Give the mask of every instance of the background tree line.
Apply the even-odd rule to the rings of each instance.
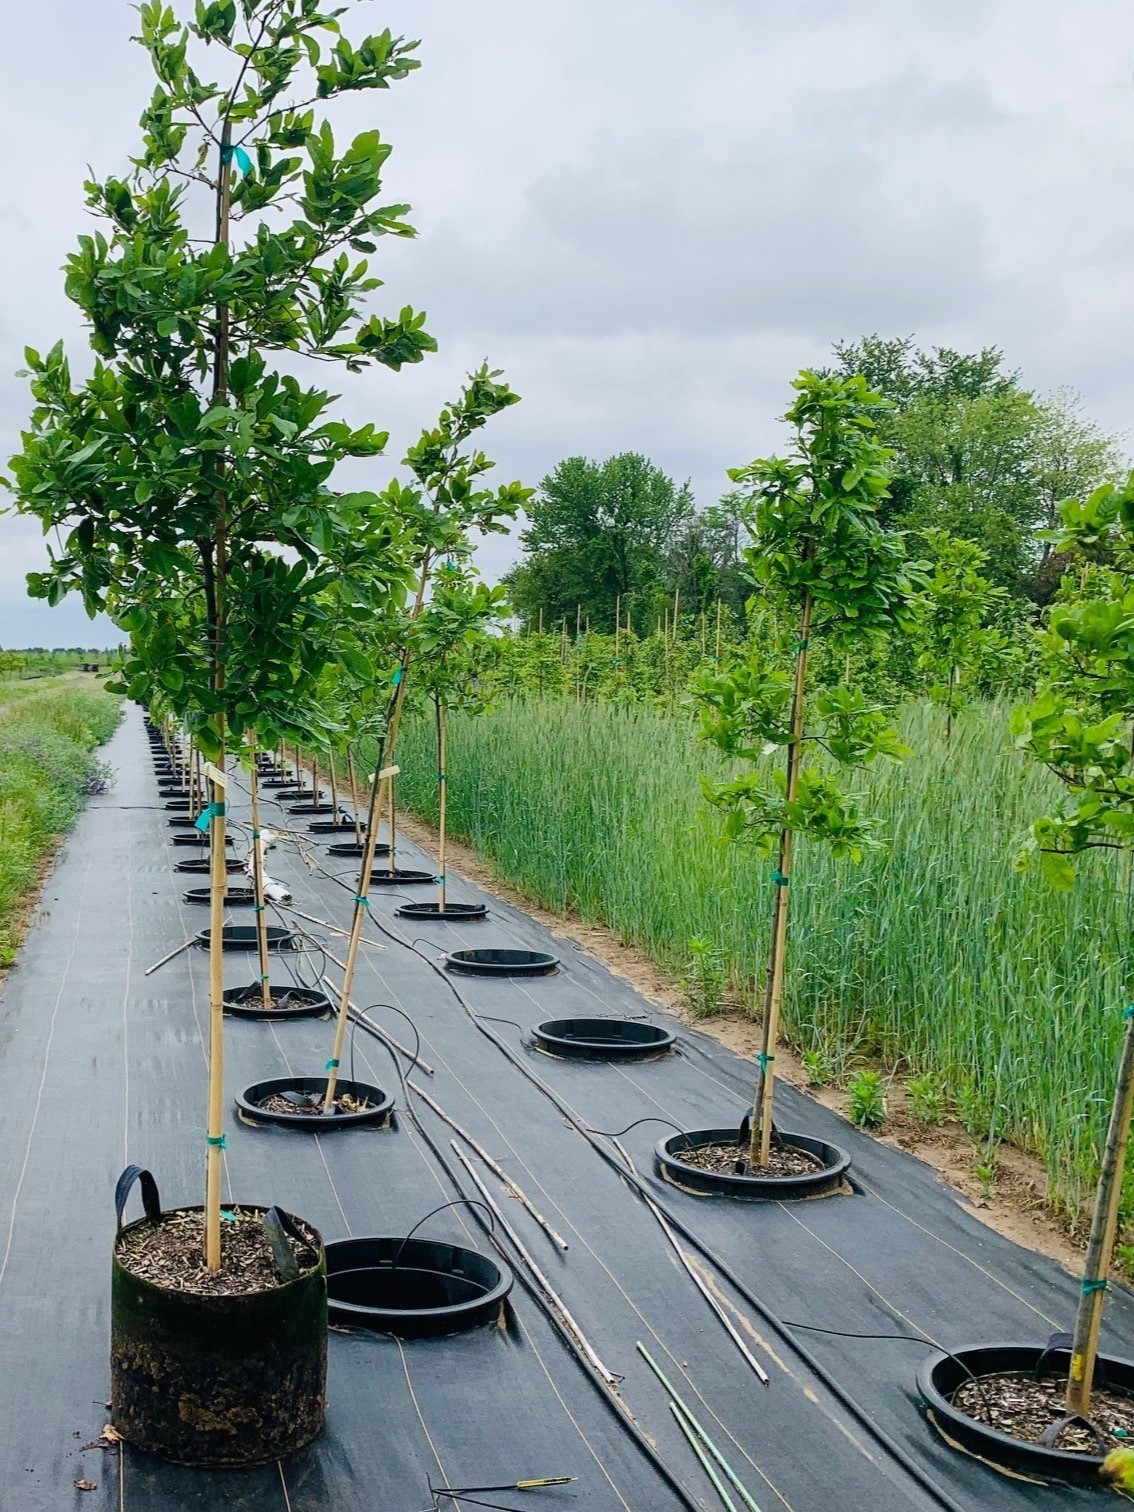
[[[986,554],[982,571],[1018,618],[1053,599],[1063,574],[1075,566],[1073,553],[1056,555],[1045,534],[1058,523],[1057,504],[1069,496],[1081,496],[1124,472],[1124,458],[1118,441],[1084,416],[1078,395],[1064,390],[1044,398],[1027,389],[996,347],[965,354],[946,347],[919,350],[912,337],[887,339],[874,335],[835,345],[831,372],[862,375],[889,403],[880,423],[883,442],[895,451],[890,498],[883,503],[882,519],[918,535],[941,530],[977,546]],[[513,608],[525,629],[586,628],[612,634],[616,623],[645,635],[675,610],[698,617],[719,603],[742,619],[751,590],[740,559],[746,536],[740,498],[731,492],[699,509],[688,481],[680,484],[639,453],[627,452],[600,462],[577,456],[563,460],[543,480],[527,508],[528,524],[521,535],[524,558],[504,579]]]

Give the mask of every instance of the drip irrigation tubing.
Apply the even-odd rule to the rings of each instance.
[[[622,1428],[631,1436],[636,1446],[689,1512],[700,1512],[700,1504],[686,1489],[633,1419],[617,1391],[610,1387],[588,1357],[587,1352],[560,1315],[561,1305],[545,1294],[544,1287],[533,1277],[541,1275],[507,1224],[501,1223],[513,1243],[522,1263],[514,1267],[517,1278],[551,1323],[583,1370],[585,1375]],[[397,1055],[377,1026],[365,1025],[389,1050],[402,1090],[402,1105],[409,1119],[425,1141],[451,1185],[505,1261],[514,1262],[493,1227],[488,1225],[473,1205],[479,1200],[469,1196],[453,1164],[419,1118],[413,1105],[406,1077]],[[390,935],[398,943],[402,943],[396,935]],[[525,1268],[531,1265],[534,1276]]]
[[[478,1031],[488,1038],[522,1075],[548,1099],[609,1166],[643,1198],[653,1202],[675,1230],[683,1235],[810,1369],[887,1456],[918,1485],[944,1512],[965,1512],[959,1503],[927,1473],[871,1416],[811,1351],[790,1332],[788,1326],[687,1223],[645,1187],[644,1183],[593,1136],[580,1116],[564,1098],[538,1076],[495,1031],[487,1026],[440,965],[372,913],[372,923],[391,940],[414,953],[428,965],[446,985]],[[926,1347],[937,1347],[927,1340]]]

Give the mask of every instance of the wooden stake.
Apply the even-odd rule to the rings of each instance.
[[[773,1120],[774,1077],[773,1068],[782,1006],[793,831],[786,827],[780,835],[773,914],[771,949],[759,1071],[754,1102],[749,1154],[750,1167],[766,1168],[770,1156]],[[788,805],[796,801],[802,753],[809,634],[813,602],[809,593],[804,596],[797,652],[791,716],[792,740],[787,753],[786,798]]]
[[[206,1182],[206,1263],[211,1270],[219,1270],[221,1264],[220,1217],[222,1165],[224,1128],[223,1123],[223,942],[224,900],[227,887],[225,798],[226,784],[213,776],[210,787],[212,804],[216,805],[210,821],[210,862],[209,1042]],[[224,757],[222,752],[218,769],[222,774]]]
[[[397,770],[392,764],[383,765],[383,756],[389,762],[393,752],[404,706],[407,671],[412,657],[408,646],[403,652],[396,680],[396,688],[389,723],[384,740],[379,743],[377,766],[371,781],[364,852],[355,902],[331,1057],[327,1064],[328,1077],[322,1112],[326,1116],[333,1116],[339,1069],[350,1010],[350,1001],[365,916],[368,909],[368,896],[379,827],[379,802],[383,784],[391,781]],[[429,579],[430,559],[428,552],[423,559],[415,600],[410,617],[411,625],[420,616]],[[394,864],[393,797],[391,785],[390,792],[391,849],[390,853],[391,871]]]
[[[337,825],[339,820],[339,809],[337,793],[335,765],[333,748],[328,748],[329,778],[332,802],[332,821]]]
[[[439,910],[444,915],[446,903],[446,825],[447,789],[446,744],[445,711],[440,697],[435,695],[436,739],[438,768],[439,840],[438,858],[439,862]]]
[[[1126,1151],[1134,1102],[1134,1014],[1127,1018],[1118,1075],[1092,1219],[1081,1294],[1074,1330],[1066,1405],[1068,1412],[1084,1417],[1089,1416],[1103,1310],[1118,1224]]]
[[[252,753],[252,763],[250,776],[251,812],[251,828],[255,909],[260,973],[259,980],[262,1007],[266,1010],[271,1008],[270,961],[268,946],[264,884],[263,846],[261,838],[258,764],[256,760],[256,743],[254,733],[249,730],[247,740]]]

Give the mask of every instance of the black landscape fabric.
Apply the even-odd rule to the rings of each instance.
[[[913,1381],[927,1345],[793,1330],[783,1320],[854,1334],[924,1334],[951,1348],[982,1341],[1040,1341],[1070,1325],[1078,1284],[1055,1264],[992,1233],[930,1168],[853,1130],[789,1087],[778,1091],[778,1116],[784,1127],[812,1133],[850,1150],[855,1192],[798,1204],[757,1204],[689,1195],[660,1180],[652,1163],[661,1122],[638,1124],[618,1140],[637,1179],[696,1241],[678,1237],[771,1381],[762,1385],[682,1267],[653,1211],[621,1173],[614,1143],[580,1128],[618,1132],[640,1119],[670,1120],[683,1128],[735,1124],[743,1115],[752,1069],[709,1037],[679,1025],[569,941],[450,875],[453,901],[489,902],[490,918],[472,925],[410,922],[393,915],[407,894],[376,889],[353,1000],[405,1047],[417,1030],[422,1064],[409,1075],[498,1162],[570,1246],[564,1254],[474,1155],[474,1167],[618,1386],[604,1386],[525,1286],[516,1285],[501,1324],[454,1337],[401,1342],[379,1334],[332,1332],[326,1435],[296,1458],[254,1472],[203,1472],[169,1467],[123,1447],[87,1448],[108,1420],[109,1253],[114,1232],[112,1189],[120,1168],[133,1160],[154,1171],[167,1207],[201,1201],[204,1139],[207,960],[187,950],[147,978],[143,971],[200,929],[200,910],[186,904],[137,708],[129,711],[106,754],[118,777],[108,793],[93,799],[48,878],[42,907],[0,1004],[0,1510],[51,1512],[75,1505],[74,1481],[94,1482],[77,1503],[91,1512],[429,1512],[431,1486],[497,1486],[535,1477],[570,1476],[573,1483],[541,1491],[474,1493],[523,1512],[666,1512],[723,1505],[668,1410],[669,1397],[634,1348],[644,1343],[762,1510],[1003,1509],[1098,1506],[1097,1493],[1012,1480],[947,1447],[921,1416]],[[344,1054],[344,1073],[396,1092],[399,1112],[389,1128],[313,1134],[248,1125],[232,1114],[232,1097],[268,1076],[320,1074],[331,1049],[327,1020],[227,1021],[226,1200],[275,1203],[315,1223],[326,1238],[405,1234],[435,1207],[479,1192],[449,1146],[454,1130],[412,1092],[414,1120],[390,1053],[359,1030]],[[321,841],[279,845],[267,869],[293,890],[294,906],[273,921],[306,932],[301,954],[273,958],[273,981],[339,979],[356,877]],[[643,1065],[553,1059],[529,1047],[529,1028],[545,1019],[607,1015],[644,1018],[678,1031],[677,1052]],[[444,951],[472,946],[552,951],[563,959],[557,975],[528,979],[443,978],[419,951],[438,962]],[[447,1207],[420,1234],[492,1252],[485,1223],[473,1208]],[[1115,1286],[1108,1304],[1105,1348],[1131,1353],[1132,1296]],[[226,985],[239,986],[255,976],[255,955],[225,957]],[[430,869],[432,861],[408,841],[397,848],[401,866]],[[229,812],[247,822],[246,793],[234,781]],[[263,824],[289,825],[279,806],[266,801]],[[500,1242],[515,1271],[528,1272],[506,1238]],[[439,1508],[476,1505],[468,1496],[440,1499]]]

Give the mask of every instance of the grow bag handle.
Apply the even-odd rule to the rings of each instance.
[[[298,1279],[301,1273],[299,1265],[287,1241],[289,1235],[306,1248],[310,1248],[309,1240],[291,1217],[277,1206],[272,1205],[262,1215],[262,1225],[271,1248],[276,1267],[282,1281],[286,1283]]]
[[[156,1222],[161,1216],[161,1203],[156,1181],[151,1172],[134,1163],[125,1168],[118,1179],[115,1189],[115,1204],[117,1229],[121,1230],[123,1223],[123,1216],[127,1200],[135,1182],[140,1181],[144,1211],[147,1219]]]
[[[738,1144],[743,1145],[748,1143],[751,1137],[752,1113],[751,1108],[745,1115],[740,1124],[737,1139]],[[771,1127],[772,1143],[778,1147],[782,1142],[780,1129],[773,1118]]]

